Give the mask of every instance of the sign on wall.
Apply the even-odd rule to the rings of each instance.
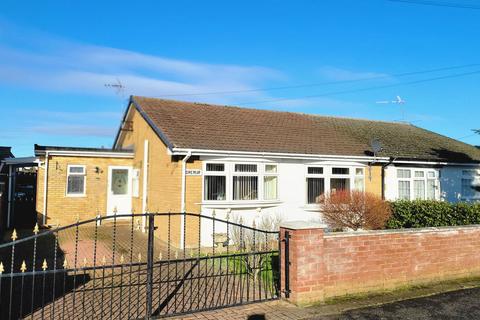
[[[198,176],[202,175],[202,170],[200,169],[186,169],[186,175],[189,176]]]

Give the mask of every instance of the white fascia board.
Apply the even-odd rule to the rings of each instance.
[[[19,158],[6,158],[1,161],[7,165],[26,164],[38,163],[40,162],[38,158],[36,157],[23,157]]]
[[[268,158],[300,159],[327,159],[332,160],[334,159],[366,161],[371,162],[387,162],[391,159],[388,157],[379,157],[357,156],[328,155],[304,154],[283,153],[263,152],[230,151],[222,150],[193,149],[173,148],[172,153],[175,155],[185,155],[190,152],[195,155],[204,156],[243,156],[247,157]]]
[[[105,151],[107,152],[97,151],[79,151],[59,150],[47,150],[48,155],[65,156],[86,157],[94,157],[117,158],[134,158],[134,152],[111,152]],[[41,153],[36,153],[39,155],[45,155],[45,151]]]
[[[464,163],[444,162],[417,161],[413,160],[411,161],[405,160],[395,160],[391,163],[396,164],[409,164],[428,165],[432,165],[453,166],[457,166],[476,167],[480,167],[480,163]]]

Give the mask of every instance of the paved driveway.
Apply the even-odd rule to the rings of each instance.
[[[342,320],[359,319],[357,320],[398,319],[423,320],[444,319],[480,319],[480,288],[473,288],[440,294],[428,297],[412,299],[383,305],[376,307],[371,307],[348,311],[340,315],[332,316],[315,317],[312,319],[327,320],[332,320],[337,319]]]

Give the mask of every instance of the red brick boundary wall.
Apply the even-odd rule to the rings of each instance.
[[[328,298],[351,294],[355,294],[393,289],[405,286],[480,275],[480,225],[471,226],[401,230],[345,232],[332,233],[325,232],[323,226],[297,222],[284,224],[281,228],[281,239],[285,238],[285,231],[289,231],[291,237],[289,241],[290,273],[290,301],[300,305],[305,305],[323,301]],[[285,289],[285,259],[283,256],[281,269],[282,289]],[[282,255],[286,244],[282,241]]]

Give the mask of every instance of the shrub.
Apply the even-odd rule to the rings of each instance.
[[[449,226],[476,224],[480,224],[480,204],[476,203],[452,203],[439,201],[425,200],[415,200],[413,201],[399,200],[390,203],[392,210],[392,215],[387,224],[387,228],[392,229]]]
[[[391,215],[391,209],[388,203],[384,201],[379,197],[373,194],[359,191],[338,191],[324,196],[320,198],[324,220],[329,226],[335,229],[343,229],[347,228],[355,230],[360,229],[383,229]]]

